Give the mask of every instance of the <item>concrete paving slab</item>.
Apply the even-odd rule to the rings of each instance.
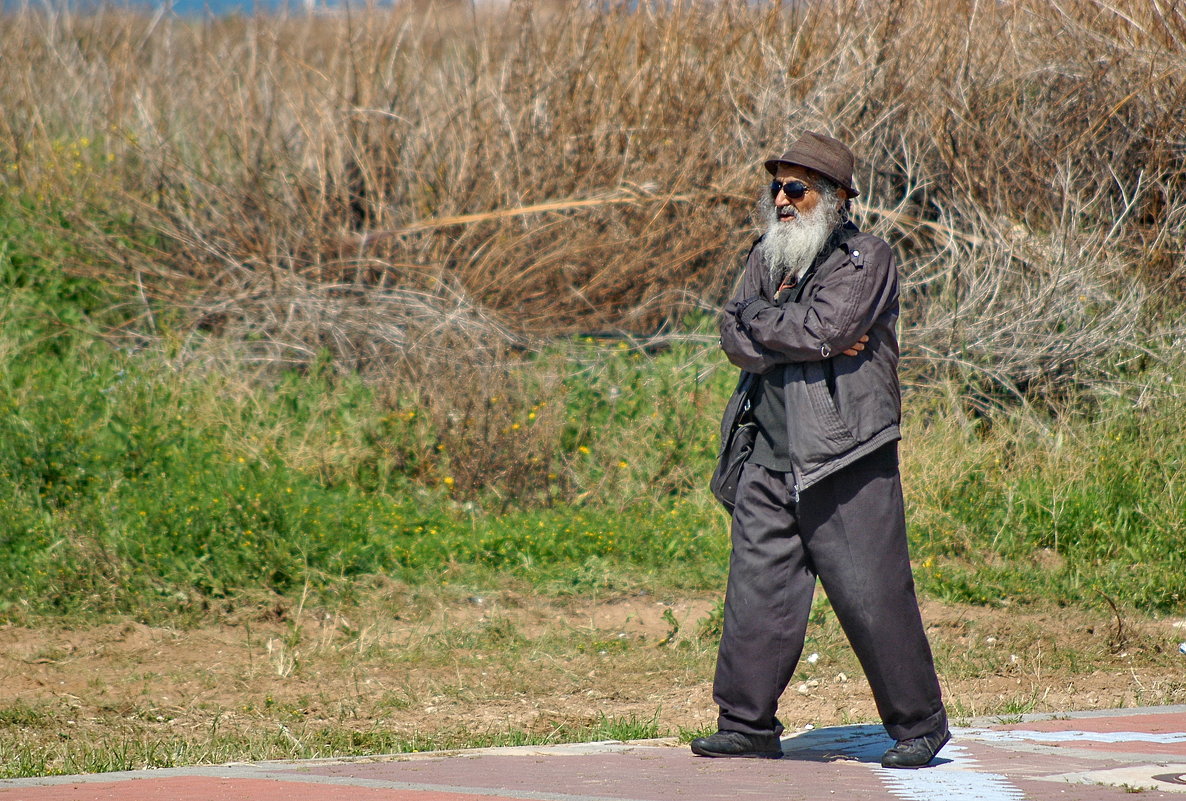
[[[751,799],[954,801],[1103,801],[1126,798],[1139,789],[1142,798],[1186,801],[1186,707],[1168,707],[975,721],[953,729],[953,740],[931,767],[914,771],[882,769],[878,759],[891,742],[881,727],[867,724],[808,730],[783,739],[783,760],[726,760],[698,758],[675,740],[489,749],[351,759],[245,763],[217,766],[0,781],[0,801],[427,801],[745,801]]]

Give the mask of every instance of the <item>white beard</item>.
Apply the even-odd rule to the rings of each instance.
[[[765,234],[759,245],[769,267],[772,294],[786,275],[793,275],[797,281],[801,280],[839,222],[841,214],[824,198],[809,213],[791,220],[780,221],[769,193],[765,193],[758,205],[758,217],[765,225]]]

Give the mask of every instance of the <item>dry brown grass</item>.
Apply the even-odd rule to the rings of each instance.
[[[327,347],[349,367],[402,360],[438,341],[432,332],[462,323],[472,339],[514,344],[524,337],[599,330],[651,333],[725,298],[750,237],[747,214],[763,182],[759,162],[808,127],[848,140],[859,155],[857,218],[898,246],[907,280],[908,354],[929,371],[969,373],[990,387],[1022,393],[1116,374],[1117,354],[1137,355],[1178,323],[1159,319],[1150,298],[1181,297],[1186,229],[1186,7],[1176,0],[1023,0],[1013,3],[839,0],[793,7],[689,3],[594,12],[581,3],[517,3],[508,9],[418,5],[308,17],[264,16],[193,21],[107,10],[92,15],[20,13],[1,18],[0,142],[7,184],[59,211],[87,254],[78,267],[104,272],[184,308],[193,331],[223,334],[265,360],[306,363]],[[142,232],[134,249],[119,236],[128,229]]]

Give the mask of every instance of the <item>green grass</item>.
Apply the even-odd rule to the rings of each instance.
[[[1166,394],[1158,403],[1138,410],[1123,399],[1096,407],[1090,416],[1068,416],[1060,420],[1038,419],[1022,413],[1002,414],[987,431],[938,421],[910,432],[919,440],[911,445],[915,471],[909,484],[917,575],[926,592],[955,601],[992,604],[1038,596],[1069,603],[1118,604],[1167,611],[1186,605],[1186,553],[1176,545],[1186,513],[1186,440],[1180,435],[1184,401]]]
[[[130,313],[113,289],[62,272],[71,248],[41,233],[9,204],[0,222],[0,523],[0,616],[130,614],[146,620],[191,620],[263,596],[313,594],[343,599],[381,574],[409,583],[492,585],[513,579],[546,593],[610,592],[649,587],[720,588],[727,567],[727,520],[703,487],[714,459],[717,420],[734,373],[711,346],[681,345],[657,354],[590,340],[559,342],[492,386],[468,386],[431,398],[412,385],[378,385],[321,369],[300,373],[248,375],[236,363],[187,362],[173,345],[119,346],[103,336]],[[1179,435],[1186,401],[1164,391],[1136,411],[1126,399],[1093,401],[1057,420],[1014,407],[977,421],[961,409],[958,394],[945,387],[908,392],[904,468],[918,581],[924,594],[982,604],[1043,599],[1168,611],[1185,608],[1186,562],[1179,535],[1186,517],[1186,439]],[[1180,370],[1142,379],[1173,387],[1186,373]]]
[[[601,716],[587,724],[562,723],[540,731],[517,730],[498,732],[457,731],[429,736],[401,736],[379,729],[359,731],[330,725],[276,724],[250,734],[221,734],[213,725],[207,737],[158,735],[154,733],[118,734],[103,742],[74,741],[65,730],[58,743],[31,748],[19,743],[19,738],[0,740],[0,778],[94,773],[223,763],[231,761],[362,756],[488,747],[559,744],[577,742],[645,739],[666,736],[655,715],[649,719],[631,715],[615,717]]]

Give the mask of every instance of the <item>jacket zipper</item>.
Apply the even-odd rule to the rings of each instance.
[[[797,291],[794,300],[795,304],[800,302],[810,282],[815,278],[818,267],[830,257],[835,247],[828,250],[828,255],[822,259],[817,258],[798,282],[796,287]],[[797,507],[800,501],[801,488],[800,490],[801,481],[800,470],[795,463],[796,457],[790,446],[789,425],[788,426],[788,454],[791,459],[793,483],[791,490],[791,501]],[[789,414],[787,416],[789,424]]]

